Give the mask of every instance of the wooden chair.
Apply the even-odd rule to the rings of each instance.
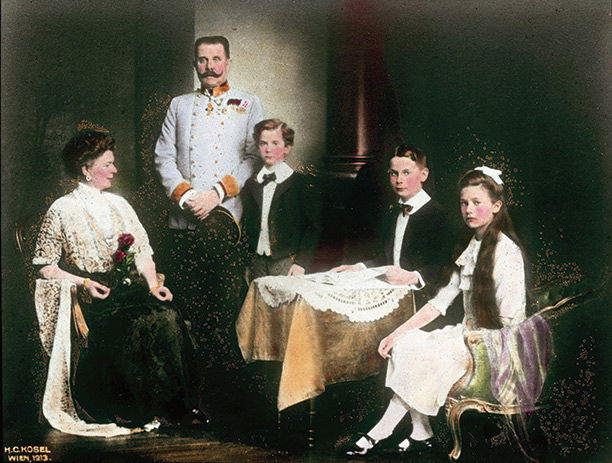
[[[518,404],[502,405],[496,400],[491,389],[491,369],[484,339],[482,334],[478,332],[466,333],[465,342],[471,354],[470,364],[466,373],[452,388],[446,401],[445,408],[447,422],[450,429],[454,445],[452,451],[448,454],[450,459],[456,460],[461,456],[462,446],[460,420],[463,413],[469,410],[474,410],[480,413],[486,413],[502,415],[515,415],[521,413]],[[551,286],[535,291],[535,307],[540,309],[536,312],[548,321],[563,315],[583,302],[585,297],[595,293],[595,289],[583,282],[568,286]],[[543,402],[542,397],[535,407],[540,408]],[[551,327],[553,334],[554,340],[554,327]]]

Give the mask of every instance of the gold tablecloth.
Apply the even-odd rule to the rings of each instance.
[[[345,381],[358,380],[378,373],[384,366],[384,360],[376,353],[379,341],[414,313],[414,301],[412,292],[408,293],[400,302],[398,307],[385,317],[372,322],[350,322],[346,316],[330,311],[315,310],[300,296],[290,303],[273,308],[269,307],[263,300],[257,289],[257,284],[252,282],[236,323],[238,340],[244,359],[248,362],[262,360],[283,362],[277,401],[277,406],[280,411],[300,402],[323,394],[326,385]]]

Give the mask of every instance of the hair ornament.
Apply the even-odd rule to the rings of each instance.
[[[502,185],[504,183],[503,182],[501,178],[502,171],[485,166],[479,166],[481,167],[477,167],[473,170],[481,171],[484,174],[492,178],[498,185]]]

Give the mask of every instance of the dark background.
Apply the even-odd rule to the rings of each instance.
[[[610,273],[612,225],[609,214],[612,135],[610,110],[612,50],[610,4],[602,0],[519,2],[513,1],[379,1],[376,18],[384,68],[399,127],[404,139],[421,147],[432,158],[432,179],[428,190],[454,213],[456,209],[455,183],[462,171],[483,163],[503,168],[512,192],[511,211],[539,280],[550,281],[553,277],[595,280]],[[167,97],[191,90],[194,80],[190,65],[197,2],[186,0],[160,1],[63,1],[2,2],[2,255],[3,425],[7,430],[37,422],[33,360],[37,345],[35,313],[24,269],[13,240],[15,224],[45,209],[49,200],[58,196],[63,175],[58,154],[80,119],[87,119],[113,130],[121,150],[117,190],[131,198],[156,243],[163,249],[161,203],[148,204],[157,194],[149,159]],[[610,323],[609,292],[577,317],[576,325],[566,330],[569,355],[587,355],[589,361],[566,374],[573,378],[587,367],[594,379],[578,388],[592,405],[575,408],[579,416],[588,416],[588,423],[567,436],[568,447],[582,462],[609,449]],[[330,9],[319,12],[327,25],[320,33],[333,31],[351,2],[330,2]],[[328,88],[334,82],[342,49],[329,33],[330,54]],[[334,214],[350,186],[350,180],[334,180],[333,171],[326,187],[335,190]],[[321,166],[340,144],[330,128],[327,141],[328,152],[318,153]],[[327,222],[328,239],[341,239],[337,221]],[[336,117],[337,102],[329,95],[328,118]],[[303,53],[308,55],[310,43],[304,43]],[[363,44],[374,37],[364,33]],[[269,3],[282,9],[283,1]],[[274,44],[261,44],[264,51]]]

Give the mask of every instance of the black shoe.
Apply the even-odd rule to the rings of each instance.
[[[368,454],[372,454],[372,453],[376,446],[376,441],[366,434],[362,433],[358,433],[352,437],[349,441],[338,449],[339,455],[344,456],[349,458],[353,458],[362,457]],[[356,444],[362,437],[366,439],[372,446],[371,448],[362,448]]]
[[[185,427],[198,426],[198,427],[211,428],[211,419],[207,412],[195,408],[186,414],[186,415],[181,421],[181,425]]]
[[[400,457],[412,454],[416,454],[432,450],[434,447],[435,442],[434,437],[424,440],[415,440],[409,437],[408,436],[409,446],[405,447],[400,447],[398,444],[390,448],[380,449],[379,453],[387,457]]]

